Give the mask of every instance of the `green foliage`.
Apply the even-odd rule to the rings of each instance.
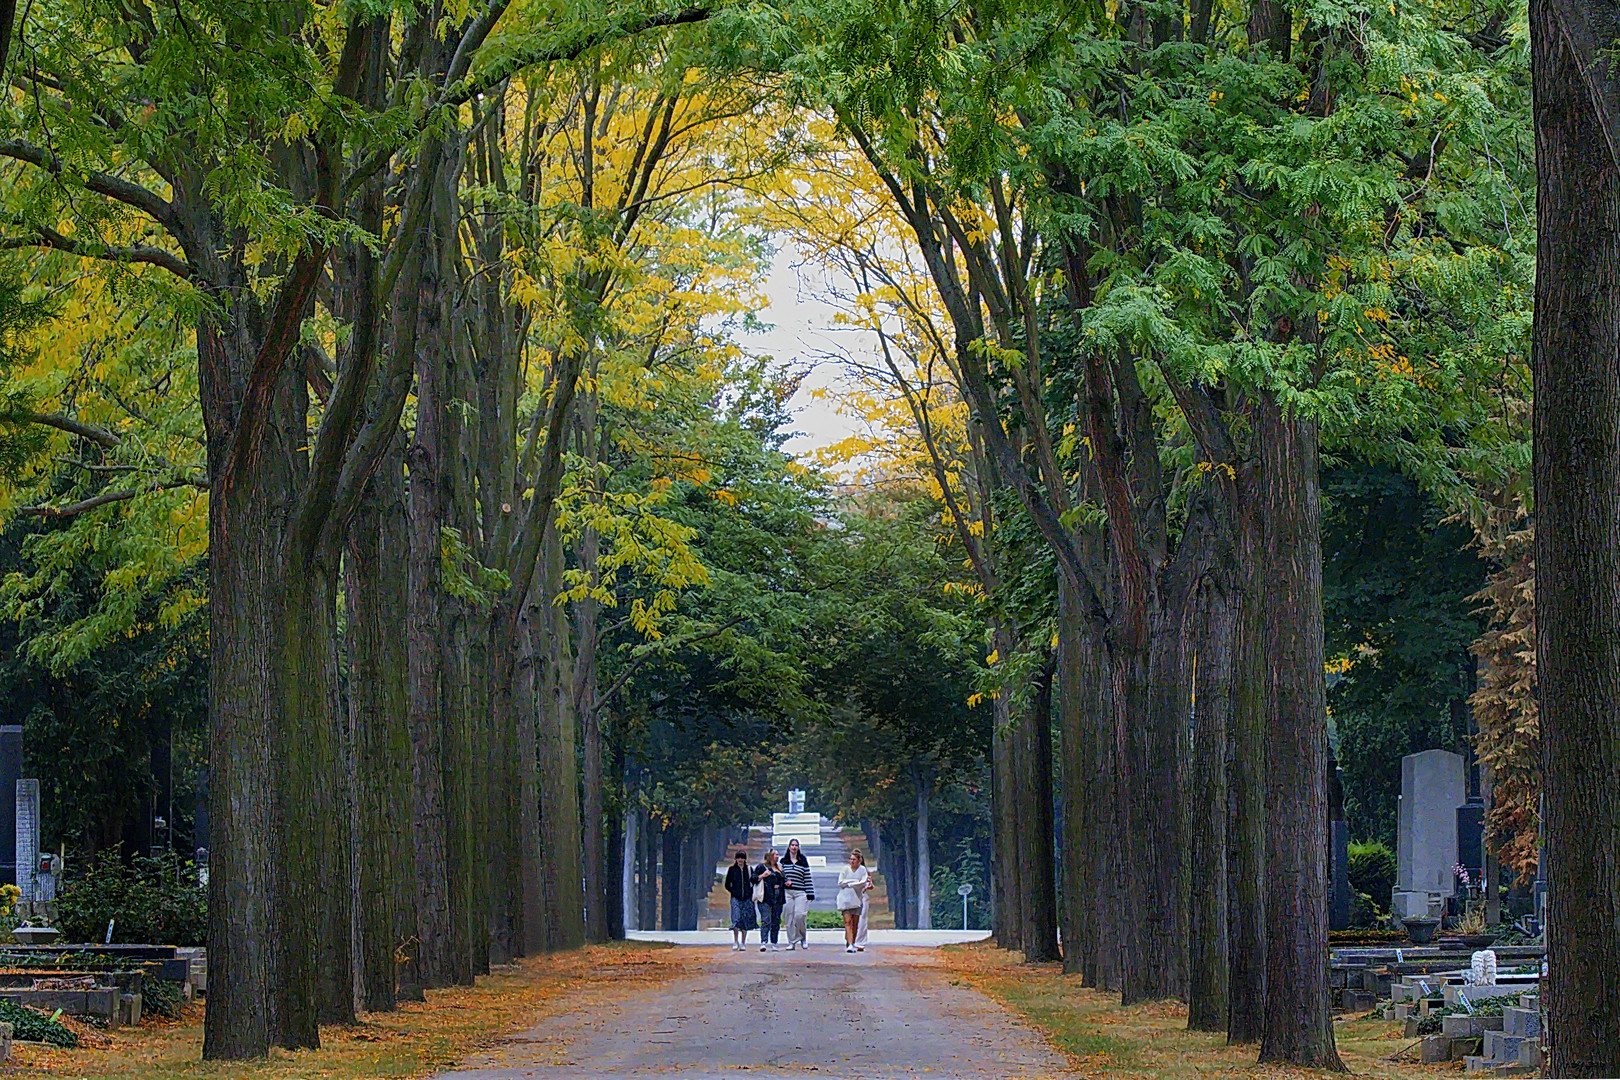
[[[24,728],[24,750],[41,782],[44,840],[48,848],[64,843],[76,852],[97,851],[125,842],[141,850],[160,839],[148,832],[155,798],[167,788],[172,798],[155,811],[169,819],[176,842],[189,848],[198,777],[206,758],[207,614],[186,599],[203,591],[204,566],[185,567],[152,596],[136,590],[132,608],[121,620],[128,628],[68,663],[30,656],[30,644],[104,606],[94,562],[52,573],[51,604],[43,608],[28,607],[21,620],[0,620],[0,693]],[[39,568],[37,539],[67,530],[57,526],[26,527],[17,523],[0,534],[0,572],[20,576]],[[169,621],[163,614],[179,601],[185,613]]]
[[[1339,674],[1328,689],[1339,760],[1344,772],[1346,814],[1353,834],[1393,841],[1401,756],[1431,748],[1454,749],[1466,738],[1466,702],[1473,685],[1474,660],[1469,650],[1484,628],[1472,596],[1485,585],[1487,565],[1471,551],[1469,530],[1444,520],[1444,513],[1414,482],[1391,467],[1349,461],[1323,471],[1323,598],[1327,656]]]
[[[205,944],[207,921],[207,891],[198,883],[196,867],[186,859],[139,856],[127,863],[115,851],[102,853],[83,872],[66,878],[57,901],[58,923],[68,940],[95,942],[104,940],[109,920],[114,922],[113,941],[189,946]]]
[[[1396,883],[1397,867],[1395,856],[1382,841],[1359,841],[1348,845],[1348,874],[1351,886],[1357,893],[1367,897],[1380,911],[1388,903]]]
[[[984,859],[972,844],[964,840],[958,842],[951,862],[934,864],[932,869],[931,900],[934,925],[943,928],[958,928],[963,906],[957,889],[964,884],[972,885],[973,891],[969,898],[967,929],[988,929],[989,911],[989,895]]]
[[[810,929],[842,929],[844,925],[841,913],[836,911],[825,911],[815,910],[807,912],[806,919],[806,926]]]
[[[12,1024],[13,1038],[19,1040],[43,1042],[70,1049],[78,1047],[78,1038],[75,1033],[36,1010],[22,1006],[8,1000],[0,1000],[0,1021]]]
[[[171,980],[149,977],[143,980],[141,992],[143,1016],[148,1014],[169,1019],[179,1018],[183,1005],[183,991],[181,983]]]

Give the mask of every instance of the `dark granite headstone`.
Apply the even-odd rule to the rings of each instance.
[[[1352,902],[1352,890],[1348,873],[1348,854],[1349,830],[1347,821],[1341,819],[1330,822],[1331,879],[1330,885],[1329,927],[1334,930],[1348,929],[1350,925]]]
[[[15,788],[17,780],[22,779],[23,763],[23,727],[19,725],[0,725],[0,884],[17,884],[16,836],[13,825],[16,814]]]
[[[1329,923],[1330,929],[1345,929],[1349,927],[1352,905],[1352,892],[1348,872],[1348,854],[1349,830],[1343,806],[1342,777],[1335,757],[1331,753],[1328,760],[1328,778],[1329,842],[1328,855]]]
[[[1476,884],[1483,880],[1483,866],[1485,815],[1483,803],[1476,799],[1470,799],[1468,803],[1456,809],[1457,833],[1457,862],[1466,869]]]

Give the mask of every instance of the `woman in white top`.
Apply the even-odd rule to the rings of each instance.
[[[864,864],[864,858],[857,849],[850,854],[848,867],[839,871],[837,905],[843,917],[846,940],[846,952],[853,953],[857,951],[855,944],[865,896],[871,886],[870,875]]]
[[[868,923],[870,899],[870,893],[875,887],[875,879],[869,875],[866,888],[860,895],[861,903],[858,926],[854,944],[857,952],[864,951],[868,943]],[[860,860],[863,867],[865,866],[863,854],[858,850],[854,853]]]

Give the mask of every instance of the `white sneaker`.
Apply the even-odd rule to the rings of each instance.
[[[773,944],[769,947],[771,952],[777,952],[781,950],[777,944]]]
[[[846,947],[846,953],[852,954],[857,951],[852,945]]]
[[[787,947],[787,951],[794,951],[796,947],[796,942],[790,942]]]
[[[759,951],[763,952],[767,951],[768,946],[764,944],[760,944]]]
[[[738,944],[734,942],[732,947],[732,951],[742,951],[742,947]]]

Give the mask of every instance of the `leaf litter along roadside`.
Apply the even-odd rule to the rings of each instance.
[[[1290,1080],[1344,1075],[1294,1067],[1255,1064],[1257,1046],[1226,1046],[1224,1034],[1186,1031],[1187,1011],[1185,1004],[1169,1001],[1122,1008],[1117,995],[1081,987],[1078,977],[1064,977],[1058,964],[1023,965],[1018,955],[983,944],[944,947],[940,952],[954,979],[997,1000],[1046,1037],[1053,1047],[1066,1054],[1076,1075],[1114,1080],[1206,1080],[1215,1076],[1251,1080]],[[1416,1062],[1416,1048],[1410,1048],[1400,1061],[1389,1058],[1412,1043],[1397,1024],[1369,1014],[1336,1021],[1335,1036],[1340,1056],[1353,1075],[1393,1080],[1428,1077],[1459,1072],[1461,1062],[1425,1066]]]
[[[76,1080],[203,1080],[361,1080],[422,1077],[453,1067],[469,1056],[552,1015],[614,1000],[687,973],[679,950],[667,945],[631,942],[589,947],[577,951],[526,959],[479,978],[477,986],[428,991],[426,1003],[406,1003],[394,1014],[366,1014],[355,1028],[322,1027],[320,1051],[274,1051],[268,1059],[244,1062],[201,1062],[203,1006],[188,1006],[180,1020],[98,1032],[93,1044],[74,1051],[20,1043],[11,1066],[0,1066],[0,1075],[72,1078]]]

